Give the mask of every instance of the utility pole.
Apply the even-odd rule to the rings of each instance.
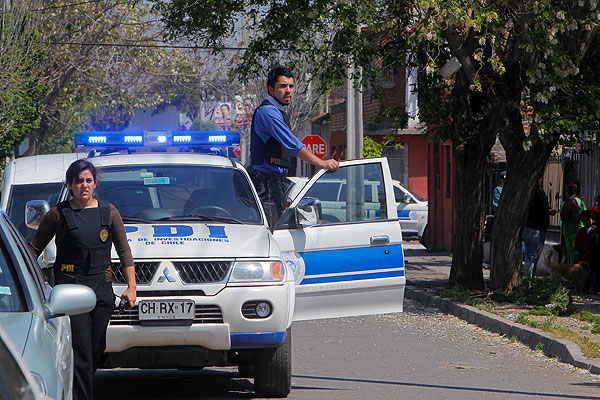
[[[347,86],[346,105],[347,111],[346,134],[346,159],[355,159],[362,158],[363,146],[363,128],[362,95],[361,88],[357,88],[357,82],[360,82],[362,70],[357,68],[353,62],[347,69]]]

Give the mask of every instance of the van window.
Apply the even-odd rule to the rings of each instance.
[[[383,175],[379,164],[363,164],[343,167],[334,172],[322,175],[313,185],[304,197],[314,197],[321,200],[323,215],[323,225],[347,222],[356,222],[387,219],[387,212],[385,190]]]
[[[53,207],[56,203],[63,185],[61,182],[54,182],[52,183],[41,183],[13,185],[10,192],[8,204],[6,212],[24,238],[26,242],[30,242],[35,234],[36,230],[28,228],[25,224],[25,205],[27,201],[34,200],[46,200]]]

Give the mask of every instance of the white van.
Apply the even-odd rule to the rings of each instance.
[[[2,181],[0,207],[7,213],[27,242],[33,238],[36,230],[26,227],[24,213],[26,201],[36,199],[45,200],[51,205],[55,204],[62,188],[66,170],[74,160],[87,156],[83,153],[64,153],[62,154],[38,155],[18,158],[11,161],[6,167]]]

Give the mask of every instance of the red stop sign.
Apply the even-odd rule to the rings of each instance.
[[[327,152],[327,145],[325,141],[319,136],[315,135],[309,135],[304,138],[300,141],[306,146],[306,148],[316,156],[322,159],[326,156]]]

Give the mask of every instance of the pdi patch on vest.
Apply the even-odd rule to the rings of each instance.
[[[100,238],[102,242],[105,242],[107,240],[108,236],[108,231],[106,229],[102,229],[100,232]]]
[[[281,164],[281,159],[279,158],[270,158],[270,164],[279,165]]]
[[[60,272],[74,272],[74,265],[72,264],[61,264]]]

